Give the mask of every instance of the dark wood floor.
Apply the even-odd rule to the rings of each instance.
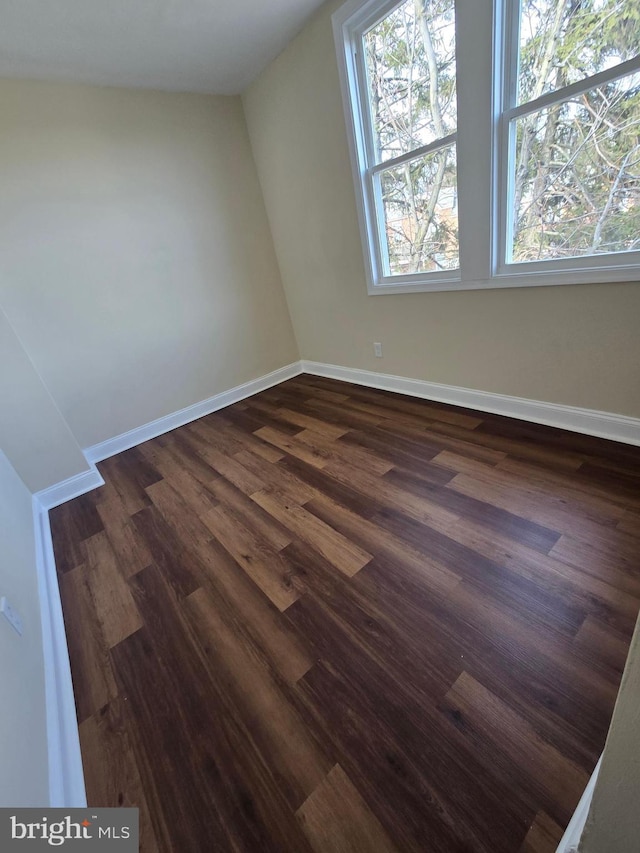
[[[89,803],[95,806],[137,805],[141,809],[142,850],[176,853],[350,851],[540,853],[554,850],[603,746],[640,599],[640,450],[602,440],[304,375],[101,463],[106,486],[50,512],[69,645]]]

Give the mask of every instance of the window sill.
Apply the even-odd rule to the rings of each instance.
[[[640,280],[640,266],[625,267],[545,272],[538,270],[512,272],[511,270],[498,272],[491,279],[464,279],[460,277],[453,279],[413,283],[401,282],[396,285],[387,283],[378,285],[368,284],[368,295],[373,296],[406,294],[410,293],[485,290],[574,285],[636,282]]]

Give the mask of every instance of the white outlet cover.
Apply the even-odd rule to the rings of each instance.
[[[23,632],[23,627],[22,620],[18,612],[10,603],[7,598],[3,596],[0,599],[0,611],[18,634],[21,636]]]

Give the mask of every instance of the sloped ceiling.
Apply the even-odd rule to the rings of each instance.
[[[242,91],[302,27],[323,0],[0,0],[0,76],[73,81],[105,85],[226,94],[236,94]]]

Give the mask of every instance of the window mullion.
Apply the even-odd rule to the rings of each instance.
[[[457,133],[452,133],[427,145],[420,147],[391,159],[376,164],[370,167],[370,171],[372,175],[403,164],[451,146],[456,143]]]
[[[458,121],[457,132],[458,180],[458,205],[461,280],[488,279],[491,273],[492,249],[492,140],[494,115],[493,102],[493,56],[492,51],[494,20],[494,0],[459,0],[456,7]]]
[[[507,109],[505,113],[506,120],[511,121],[553,105],[567,101],[574,97],[640,70],[640,56],[575,83],[542,95],[534,100]]]

